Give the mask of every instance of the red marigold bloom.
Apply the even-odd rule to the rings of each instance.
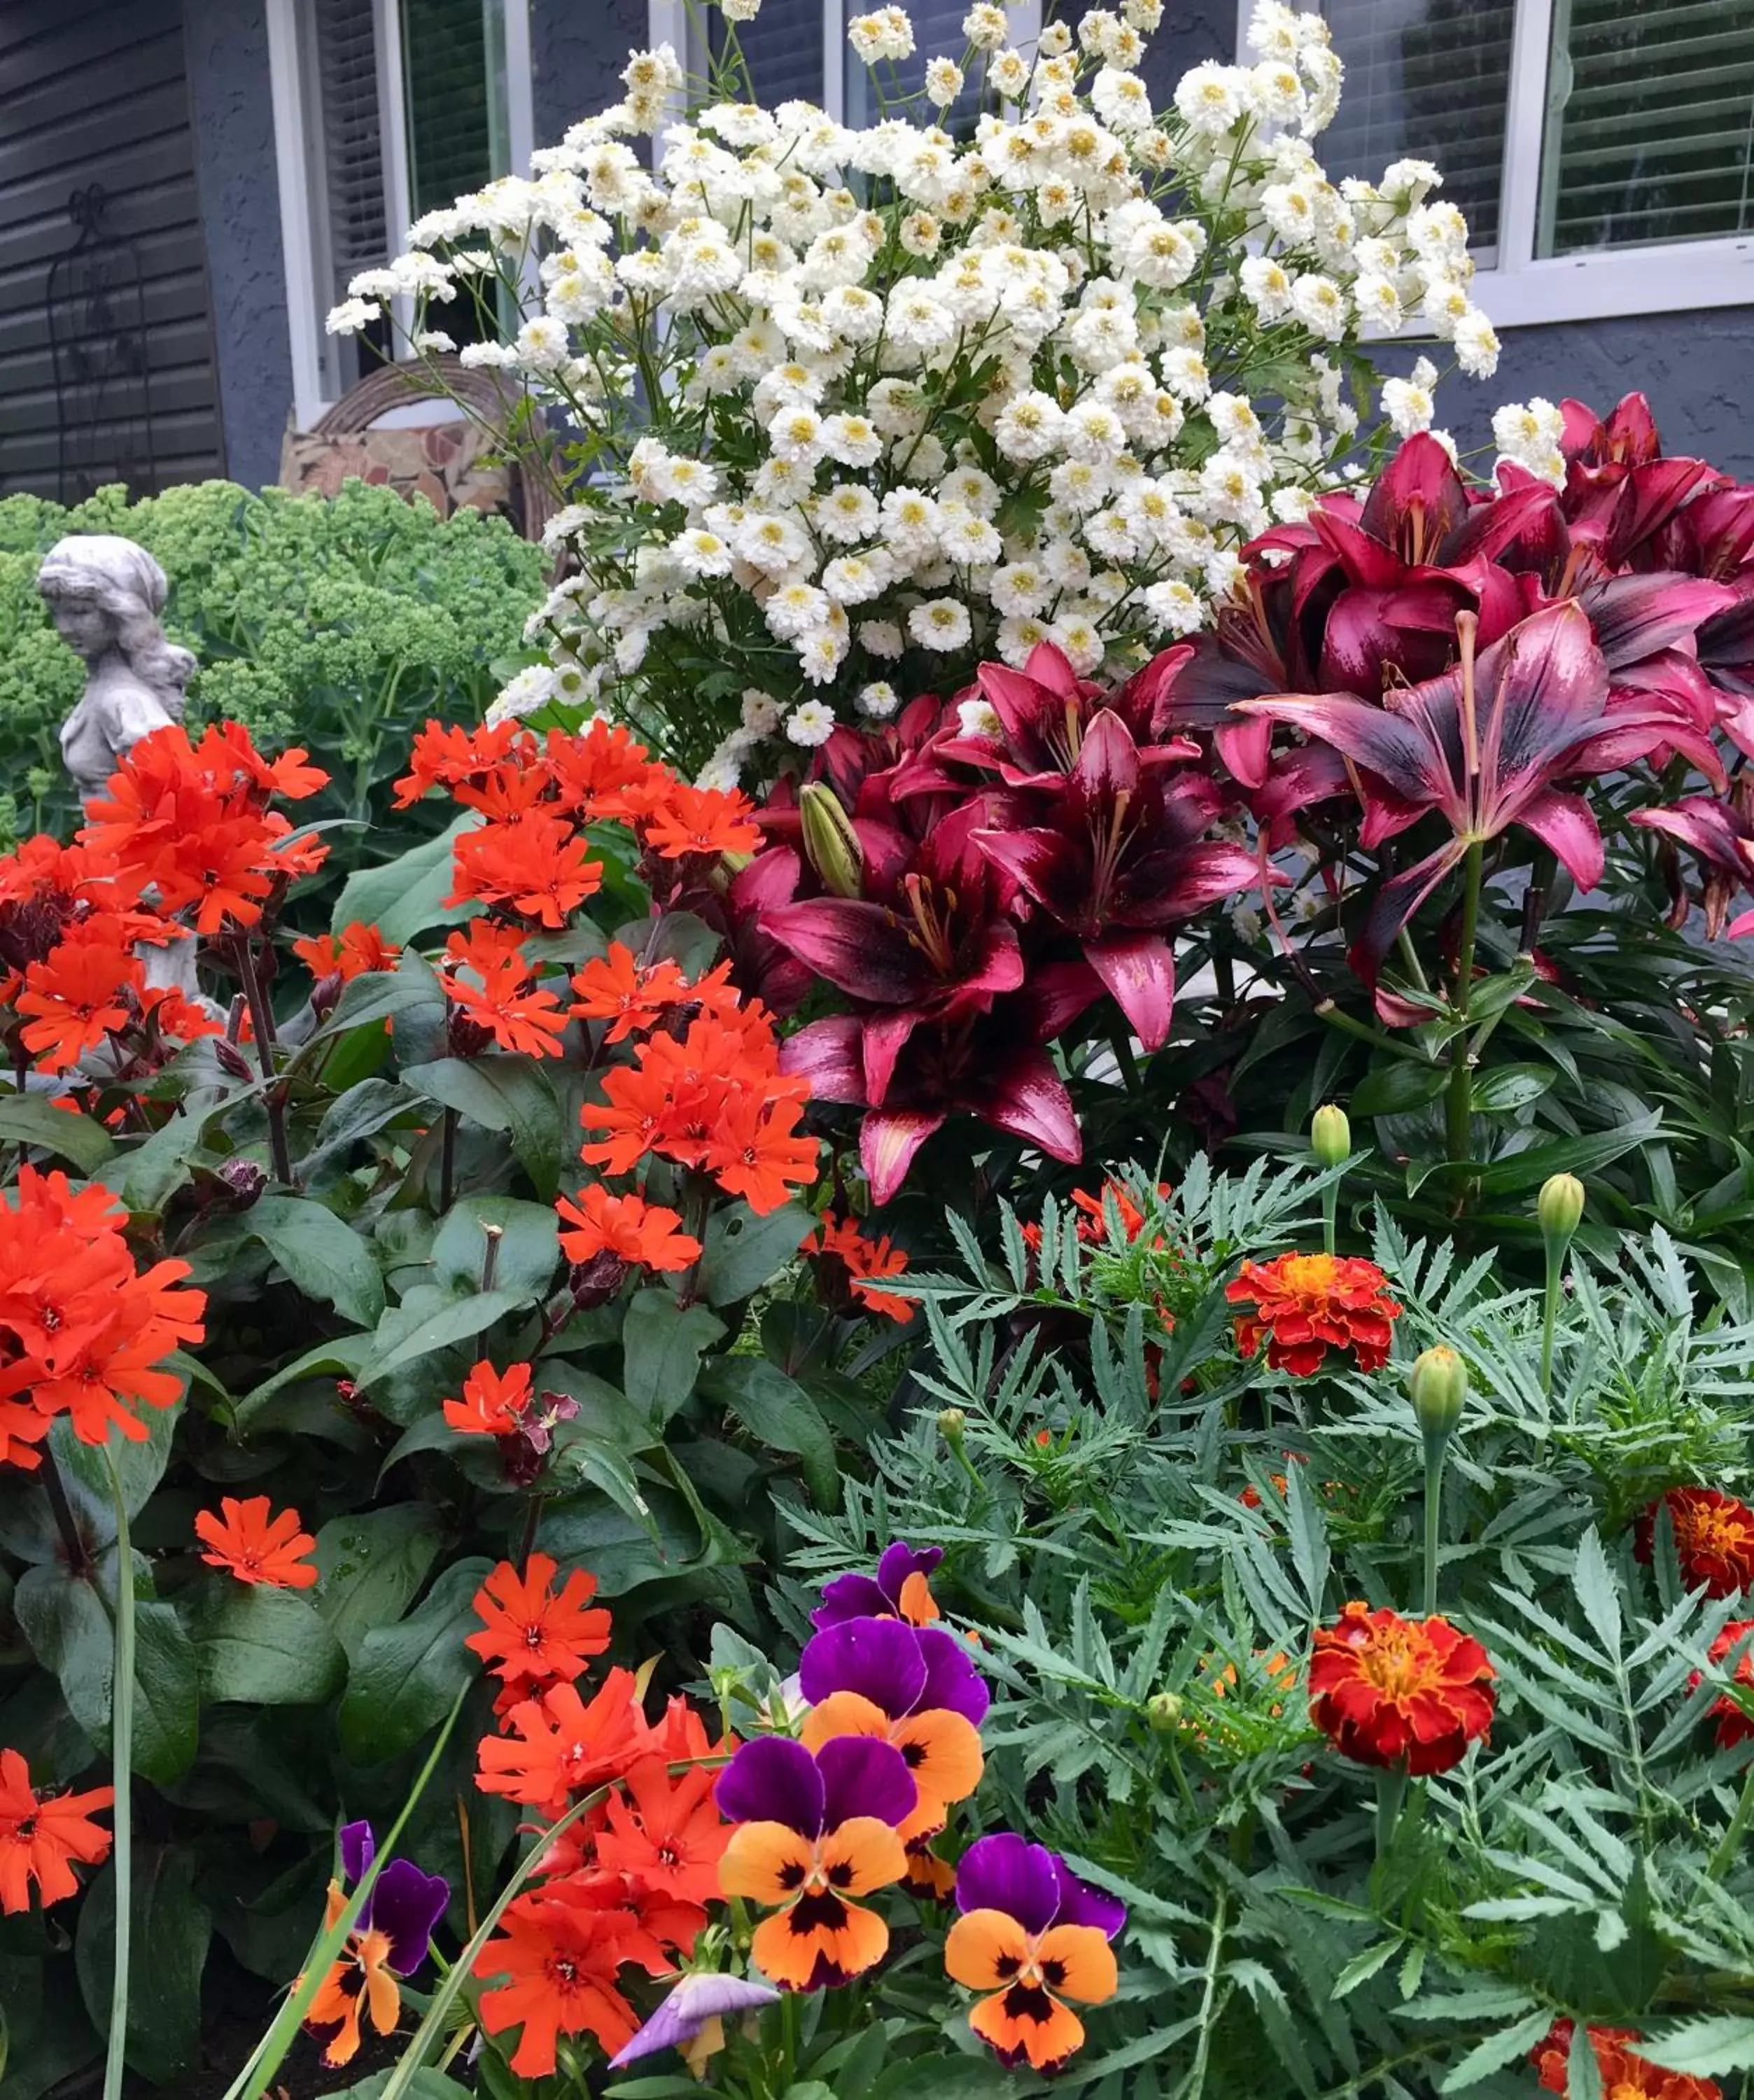
[[[1734,1497],[1708,1487],[1678,1487],[1671,1489],[1641,1514],[1635,1529],[1635,1557],[1648,1564],[1653,1551],[1658,1507],[1668,1508],[1680,1573],[1688,1588],[1704,1587],[1713,1598],[1738,1595],[1754,1587],[1754,1511]]]
[[[589,1658],[603,1652],[609,1645],[612,1622],[606,1609],[587,1608],[597,1588],[594,1577],[584,1569],[572,1569],[557,1594],[552,1589],[557,1564],[545,1554],[531,1553],[522,1577],[510,1562],[501,1562],[487,1577],[473,1603],[484,1629],[467,1637],[465,1643],[506,1684],[535,1688],[580,1676]]]
[[[480,920],[448,936],[442,981],[447,996],[504,1050],[539,1057],[559,1055],[566,1017],[557,994],[536,985],[515,930]],[[481,980],[478,988],[461,974],[465,969]]]
[[[670,787],[663,805],[651,814],[645,823],[645,842],[663,858],[676,859],[694,853],[716,856],[728,853],[753,854],[762,845],[762,832],[754,820],[752,804],[739,792],[697,788],[679,779]]]
[[[841,1265],[848,1290],[870,1311],[906,1325],[919,1299],[868,1287],[872,1282],[899,1276],[906,1271],[910,1260],[905,1251],[894,1248],[888,1236],[866,1240],[852,1220],[838,1220],[825,1214],[819,1233],[806,1236],[802,1251],[818,1253]]]
[[[1244,1356],[1254,1356],[1265,1338],[1268,1366],[1305,1377],[1320,1370],[1329,1351],[1351,1351],[1360,1371],[1376,1371],[1388,1361],[1392,1326],[1402,1308],[1388,1294],[1386,1277],[1375,1264],[1365,1260],[1317,1254],[1287,1253],[1265,1264],[1246,1261],[1225,1294],[1231,1303],[1254,1308],[1236,1317],[1237,1343]]]
[[[621,942],[612,942],[606,957],[588,961],[573,973],[571,984],[577,997],[571,1012],[578,1017],[610,1021],[604,1040],[612,1044],[652,1026],[665,1012],[693,996],[677,963],[667,957],[646,966]]]
[[[1461,1760],[1471,1740],[1487,1739],[1494,1713],[1493,1668],[1480,1643],[1439,1616],[1412,1621],[1356,1600],[1346,1604],[1337,1624],[1316,1630],[1310,1674],[1311,1718],[1343,1754],[1363,1763],[1386,1767],[1404,1764],[1414,1776],[1445,1771]]]
[[[64,941],[48,958],[29,964],[15,1008],[26,1020],[20,1039],[43,1071],[61,1072],[103,1043],[108,1035],[128,1026],[138,1010],[137,995],[144,977],[142,964],[129,946],[111,936],[107,921],[101,921]]]
[[[509,1736],[485,1738],[479,1743],[477,1785],[484,1793],[502,1794],[553,1818],[563,1814],[571,1799],[620,1776],[648,1751],[648,1731],[637,1701],[637,1683],[632,1671],[613,1668],[587,1706],[572,1683],[553,1683],[542,1696],[513,1705],[506,1718]]]
[[[531,1368],[527,1362],[511,1365],[502,1375],[488,1361],[482,1361],[475,1365],[465,1379],[461,1400],[447,1398],[443,1404],[444,1419],[460,1433],[505,1436],[518,1435],[533,1397]]]
[[[500,1937],[484,1948],[474,1970],[479,1978],[505,1979],[481,1996],[481,2018],[487,2032],[496,2035],[516,2025],[523,2029],[510,2067],[521,2077],[543,2077],[555,2071],[558,2036],[590,2032],[610,2054],[624,2046],[637,2030],[638,2018],[616,1986],[623,1962],[634,1961],[652,1974],[665,1974],[672,1966],[659,1941],[628,1900],[619,1877],[581,1876],[560,1881],[514,1899],[500,1920]]]
[[[399,946],[386,941],[377,925],[355,920],[346,926],[339,934],[328,933],[293,940],[292,951],[319,980],[335,974],[345,983],[362,974],[392,970],[402,951]]]
[[[1747,1710],[1727,1692],[1714,1701],[1708,1712],[1716,1722],[1718,1747],[1727,1749],[1754,1736],[1754,1720]],[[1722,1662],[1737,1645],[1754,1633],[1754,1619],[1731,1621],[1719,1632],[1708,1649],[1708,1660],[1714,1664]],[[1734,1682],[1754,1688],[1754,1643],[1738,1659]],[[1701,1683],[1703,1673],[1696,1671],[1690,1675],[1689,1689],[1695,1689]]]
[[[1721,2100],[1721,2088],[1710,2079],[1669,2071],[1641,2056],[1630,2046],[1641,2038],[1631,2029],[1592,2027],[1587,2031],[1606,2100]],[[1568,2093],[1569,2057],[1575,2032],[1573,2021],[1562,2018],[1531,2055],[1541,2088],[1563,2098]]]
[[[108,1855],[112,1835],[89,1820],[93,1812],[113,1806],[113,1789],[108,1787],[56,1795],[32,1789],[26,1758],[15,1749],[0,1749],[0,1912],[13,1914],[29,1909],[33,1881],[44,1908],[78,1893],[73,1863],[95,1866]]]
[[[206,1564],[227,1570],[244,1583],[279,1588],[304,1589],[316,1584],[320,1573],[307,1558],[316,1545],[313,1536],[303,1531],[297,1511],[288,1509],[270,1520],[270,1498],[261,1496],[242,1500],[223,1497],[220,1516],[207,1510],[196,1513],[195,1532],[209,1549],[201,1555]]]
[[[683,1903],[704,1907],[720,1895],[718,1866],[731,1834],[713,1802],[714,1771],[703,1766],[671,1779],[663,1760],[655,1756],[635,1766],[606,1805],[606,1826],[597,1838],[596,1856],[603,1867],[622,1873]]]
[[[632,1265],[642,1265],[662,1273],[683,1270],[702,1255],[702,1242],[676,1229],[681,1224],[679,1212],[650,1202],[638,1194],[615,1195],[597,1183],[580,1189],[576,1200],[558,1199],[556,1207],[562,1220],[575,1229],[560,1233],[560,1246],[571,1261],[583,1264],[606,1252]]]
[[[554,931],[564,928],[572,911],[601,887],[602,863],[590,858],[588,843],[566,818],[540,810],[504,823],[488,823],[457,837],[453,850],[454,891],[446,902],[452,906],[472,899],[504,907]]]

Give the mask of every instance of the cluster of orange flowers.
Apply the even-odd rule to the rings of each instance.
[[[513,1900],[475,1970],[490,1986],[481,1999],[482,2023],[491,2034],[522,2028],[510,2067],[522,2077],[540,2077],[556,2069],[557,2039],[590,2032],[611,2054],[632,2040],[640,2022],[618,1985],[624,1964],[662,1976],[691,1952],[719,1889],[718,1864],[730,1836],[713,1802],[713,1776],[730,1745],[712,1741],[700,1718],[681,1697],[672,1697],[654,1725],[641,1708],[642,1678],[612,1668],[588,1701],[576,1682],[610,1642],[610,1613],[592,1605],[595,1580],[577,1568],[555,1590],[556,1562],[535,1552],[520,1571],[501,1562],[474,1600],[483,1628],[467,1640],[500,1680],[502,1732],[482,1740],[477,1785],[553,1820],[593,1793],[603,1795],[548,1849],[536,1886]]]
[[[1375,1264],[1360,1258],[1291,1252],[1263,1264],[1246,1260],[1225,1293],[1231,1304],[1249,1308],[1237,1312],[1235,1321],[1238,1346],[1245,1356],[1254,1357],[1265,1343],[1267,1365],[1297,1376],[1308,1376],[1323,1369],[1329,1354],[1350,1352],[1360,1371],[1381,1370],[1388,1361],[1393,1323],[1402,1309],[1389,1292],[1387,1277]]]
[[[1671,2071],[1643,2058],[1632,2045],[1641,2038],[1631,2030],[1591,2026],[1587,2035],[1599,2074],[1601,2091],[1611,2100],[1721,2100],[1721,2088],[1709,2078]],[[1576,2026],[1571,2019],[1561,2018],[1533,2053],[1531,2058],[1541,2088],[1565,2099],[1569,2092],[1569,2059]]]

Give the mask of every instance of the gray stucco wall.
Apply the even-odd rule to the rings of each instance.
[[[275,480],[293,391],[264,0],[184,0],[184,33],[202,218],[205,234],[227,473],[231,479],[252,488]]]
[[[620,91],[619,77],[630,51],[649,42],[649,11],[645,0],[530,0],[535,139],[538,145],[556,143],[569,124],[607,105]]]

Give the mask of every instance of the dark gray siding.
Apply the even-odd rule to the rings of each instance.
[[[620,75],[631,51],[649,42],[649,11],[644,0],[531,0],[535,140],[538,146],[557,143],[570,123],[604,108],[621,93]]]
[[[55,364],[51,347],[49,299],[51,267],[76,237],[68,208],[71,192],[97,182],[108,195],[104,229],[131,240],[143,284],[153,477],[160,485],[221,472],[225,455],[215,379],[205,245],[196,184],[179,0],[7,0],[0,9],[0,491],[59,495]],[[148,430],[140,387],[112,379],[106,387],[75,384],[65,399],[79,435],[80,481],[112,479],[124,465],[142,482]],[[116,306],[131,320],[132,293],[118,292]]]

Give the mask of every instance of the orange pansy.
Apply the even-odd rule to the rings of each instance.
[[[997,1909],[974,1909],[959,1917],[948,1935],[945,1952],[945,1968],[954,1980],[985,1995],[970,2013],[970,2025],[1007,2064],[1025,2059],[1036,2071],[1051,2071],[1064,2062],[1084,2041],[1084,2025],[1064,2000],[1097,2004],[1113,1996],[1119,1984],[1115,1957],[1103,1931],[1092,1925],[1054,1925],[1033,1935],[1017,1920]]]

